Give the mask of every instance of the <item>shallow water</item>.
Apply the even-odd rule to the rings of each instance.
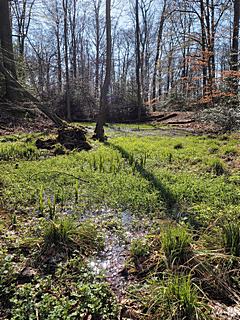
[[[125,269],[125,264],[129,254],[129,247],[132,240],[137,237],[142,236],[142,232],[134,231],[132,227],[133,217],[130,211],[126,210],[117,215],[122,225],[122,230],[121,234],[114,232],[111,230],[106,230],[105,247],[104,251],[100,255],[90,258],[88,266],[97,274],[101,274],[104,275],[114,291],[119,298],[124,294],[124,290],[129,282],[128,275]],[[104,212],[102,211],[102,217],[103,221],[106,217],[104,217]],[[109,213],[108,209],[107,211],[108,215]]]

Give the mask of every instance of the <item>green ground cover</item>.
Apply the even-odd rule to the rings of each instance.
[[[0,270],[4,277],[0,275],[0,298],[8,302],[1,309],[5,319],[86,319],[89,314],[95,319],[115,319],[121,308],[109,284],[104,277],[94,274],[85,262],[88,257],[103,250],[104,244],[103,235],[110,231],[118,235],[122,233],[123,225],[117,214],[128,210],[134,218],[133,233],[146,225],[145,240],[134,239],[126,260],[127,273],[141,277],[141,284],[144,288],[140,296],[136,293],[137,287],[130,284],[125,290],[131,303],[131,307],[140,319],[210,319],[209,300],[213,298],[207,291],[216,291],[216,287],[205,289],[206,285],[200,275],[204,273],[213,277],[227,269],[232,278],[217,286],[225,300],[224,286],[228,286],[235,302],[240,281],[238,274],[229,272],[239,263],[237,258],[229,258],[239,255],[240,229],[238,223],[240,208],[240,159],[239,136],[235,134],[215,137],[186,135],[182,136],[162,135],[157,131],[153,136],[150,125],[135,126],[115,125],[106,129],[110,137],[104,145],[95,142],[92,151],[74,151],[61,155],[53,155],[50,151],[37,149],[34,142],[41,134],[0,137],[0,171],[1,205],[0,228],[2,248],[0,252]],[[90,214],[104,208],[116,213],[104,220],[98,217],[98,229],[93,229],[97,219]],[[39,270],[26,281],[19,278],[19,269],[26,267]],[[133,130],[127,135],[115,134],[118,129],[139,129],[143,134]],[[64,273],[65,268],[71,269],[68,289],[64,287],[64,282],[69,275]],[[217,261],[219,268],[214,275],[209,271]],[[168,300],[174,305],[174,317],[171,318]],[[69,214],[72,222],[65,221],[62,226],[60,221]],[[58,241],[62,244],[60,252],[56,249]],[[47,255],[56,257],[50,264]],[[188,264],[187,271],[180,266]],[[50,242],[46,250],[46,238]],[[90,215],[89,222],[83,219]],[[97,243],[91,234],[96,234]],[[203,265],[198,272],[197,265]],[[190,311],[192,317],[186,318]]]

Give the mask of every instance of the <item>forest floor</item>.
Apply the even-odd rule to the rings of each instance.
[[[142,128],[149,129],[156,129],[165,127],[172,128],[183,129],[190,132],[194,134],[215,133],[219,131],[218,127],[212,123],[208,122],[204,122],[200,120],[198,113],[194,112],[180,112],[155,112],[149,113],[146,119],[149,119],[144,124],[140,124],[141,130]],[[9,135],[19,133],[46,132],[46,133],[53,132],[54,128],[51,122],[46,117],[38,115],[37,118],[31,118],[25,119],[24,117],[21,121],[17,120],[11,123],[9,119],[4,120],[0,119],[0,136],[5,135]],[[115,127],[124,127],[132,129],[137,129],[139,126],[138,124],[111,124]],[[93,126],[94,124],[90,122],[86,122],[85,125],[89,126]]]
[[[115,124],[106,126],[108,140],[103,144],[91,141],[93,148],[89,151],[67,151],[59,144],[52,150],[40,150],[35,147],[36,139],[53,137],[54,133],[15,133],[0,136],[0,319],[57,319],[81,319],[85,320],[118,319],[240,319],[240,226],[239,222],[240,202],[240,151],[239,134],[217,135],[197,134],[185,128],[176,128],[154,124],[128,125]],[[93,124],[87,122],[88,135],[92,136]]]

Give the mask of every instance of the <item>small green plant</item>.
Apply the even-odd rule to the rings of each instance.
[[[28,160],[34,160],[38,159],[41,154],[41,150],[40,152],[36,147],[29,143],[16,141],[18,142],[4,143],[0,142],[0,160],[5,161],[21,159]]]
[[[98,279],[85,265],[74,262],[70,261],[71,265],[67,262],[59,267],[56,272],[57,278],[53,276],[42,277],[36,278],[34,282],[25,284],[19,287],[11,300],[12,305],[11,312],[11,320],[27,320],[31,319],[35,320],[40,319],[48,320],[59,319],[83,319],[87,316],[89,319],[118,320],[118,305],[107,283]]]
[[[134,156],[131,152],[128,157],[129,165],[132,166],[134,164],[135,160],[134,161]]]
[[[49,213],[49,217],[52,221],[55,217],[56,211],[56,195],[54,195],[53,199],[53,203],[49,197],[48,200],[48,205]]]
[[[148,156],[148,155],[145,151],[144,154],[140,156],[140,166],[144,168],[146,165],[147,160]]]
[[[209,309],[206,302],[201,298],[199,288],[192,282],[191,275],[183,276],[172,274],[166,274],[162,280],[156,279],[149,280],[145,285],[136,286],[131,289],[134,299],[137,299],[137,303],[144,306],[144,312],[146,316],[142,319],[160,320],[158,319],[171,320],[208,320],[212,318],[209,315]]]
[[[13,256],[8,254],[5,250],[0,249],[0,299],[1,303],[6,299],[11,292],[13,288],[13,281],[15,280],[14,267]]]
[[[163,315],[162,319],[170,319],[170,314],[172,319],[182,319],[191,320],[204,319],[207,317],[204,313],[206,306],[199,296],[198,290],[196,286],[192,283],[190,274],[184,277],[176,275],[169,276],[167,280],[164,281],[162,296],[163,303],[162,310]]]
[[[91,161],[92,159],[91,164],[91,169],[94,171],[98,170],[97,169],[97,161],[95,156],[94,154],[92,158]]]
[[[100,153],[99,158],[99,170],[100,172],[104,172],[104,160],[102,155]]]
[[[229,222],[223,226],[223,235],[225,251],[229,254],[234,255],[232,256],[240,257],[240,225],[239,223]]]
[[[233,157],[238,155],[239,152],[238,151],[236,147],[230,146],[228,148],[227,146],[224,150],[224,155],[227,156]]]
[[[59,188],[55,194],[55,202],[56,204],[60,204],[60,205],[63,209],[65,199],[64,196],[64,191],[62,187],[60,190]]]
[[[170,163],[171,164],[173,160],[173,156],[172,153],[168,153],[167,155],[167,159],[168,163]]]
[[[184,263],[188,260],[190,259],[192,253],[191,250],[191,238],[187,231],[184,227],[180,226],[170,226],[165,229],[162,234],[161,237],[162,248],[164,253],[167,260],[168,266],[170,267],[174,264],[180,264]]]
[[[17,224],[17,218],[16,213],[13,213],[11,216],[11,224],[12,228],[16,228]]]
[[[147,243],[146,239],[136,239],[131,242],[130,250],[131,256],[134,258],[132,259],[137,259],[144,258],[148,256],[150,252],[150,248],[148,243]]]

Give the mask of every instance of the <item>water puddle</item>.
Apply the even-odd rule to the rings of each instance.
[[[112,235],[106,235],[106,245],[105,250],[100,256],[96,257],[92,257],[89,262],[89,265],[93,271],[97,274],[103,274],[106,278],[106,280],[110,283],[113,290],[119,295],[123,293],[124,289],[127,279],[123,274],[124,267],[128,252],[128,245],[121,243],[117,237]]]
[[[132,224],[133,218],[130,211],[126,210],[119,214],[119,219],[122,225],[121,235],[118,231],[117,233],[110,230],[106,230],[105,250],[99,256],[93,257],[89,260],[89,267],[97,274],[103,274],[107,280],[118,297],[120,297],[124,294],[124,290],[128,283],[128,275],[125,266],[126,261],[129,254],[129,247],[132,239],[140,236],[140,233],[132,230]]]

